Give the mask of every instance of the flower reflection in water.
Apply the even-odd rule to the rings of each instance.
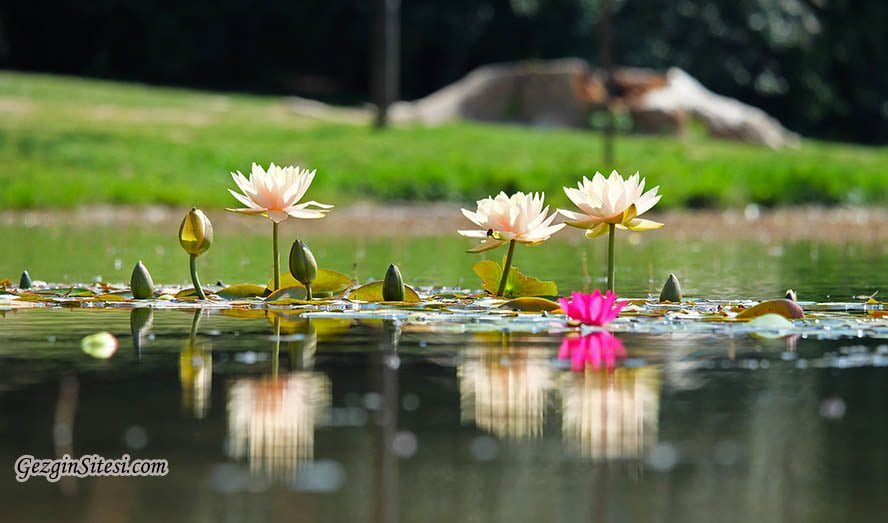
[[[602,461],[640,459],[657,440],[660,387],[660,370],[653,367],[615,368],[617,359],[626,357],[626,352],[621,341],[608,332],[595,332],[579,338],[566,338],[561,347],[560,358],[571,358],[573,372],[562,375],[560,387],[562,398],[562,435],[582,456]]]
[[[179,363],[180,375],[180,381],[182,389],[182,406],[184,411],[190,413],[195,419],[202,419],[206,417],[209,408],[212,383],[213,362],[211,345],[207,343],[189,343],[181,350]]]
[[[312,372],[293,372],[278,377],[244,378],[236,380],[229,390],[228,409],[229,436],[228,443],[228,454],[235,459],[247,458],[253,473],[263,473],[271,479],[290,479],[299,463],[313,459],[315,425],[327,417],[330,406],[330,382],[324,374]]]
[[[479,358],[467,358],[458,366],[461,410],[461,420],[465,423],[473,423],[478,427],[500,438],[523,439],[540,437],[542,433],[549,392],[553,387],[552,371],[544,354],[535,354],[533,350],[512,348],[507,351],[496,351],[484,354]]]
[[[617,359],[622,359],[626,357],[626,351],[621,341],[609,332],[604,331],[590,333],[580,337],[572,336],[565,337],[559,349],[559,359],[571,359],[571,369],[576,372],[582,371],[587,368],[596,369],[604,368],[611,371],[615,368]]]

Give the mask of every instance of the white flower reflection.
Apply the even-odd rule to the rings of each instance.
[[[315,425],[326,419],[330,410],[331,395],[329,379],[323,374],[312,372],[294,372],[280,377],[244,378],[236,380],[229,390],[228,407],[228,455],[236,459],[247,459],[253,474],[263,474],[271,479],[290,479],[300,463],[313,459]]]
[[[552,370],[542,354],[537,355],[530,351],[512,350],[506,353],[496,352],[484,355],[479,359],[467,357],[457,368],[460,392],[461,417],[462,423],[473,423],[479,428],[499,438],[522,439],[541,437],[547,408],[549,391],[553,388]]]
[[[632,369],[620,368],[610,372],[588,371],[581,374],[565,373],[561,378],[563,438],[584,457],[604,461],[643,458],[647,450],[657,441],[660,388],[660,371],[652,366]]]

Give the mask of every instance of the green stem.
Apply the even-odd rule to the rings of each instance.
[[[510,240],[508,252],[504,266],[500,284],[496,296],[503,296],[505,291],[509,273],[511,268],[512,260],[516,243],[516,240]]]
[[[207,299],[205,294],[202,289],[197,273],[196,262],[197,256],[192,254],[190,257],[190,271],[194,290],[199,299],[203,300]]]
[[[607,290],[612,291],[614,290],[614,250],[615,228],[616,230],[615,224],[609,224],[608,254]]]
[[[280,319],[276,314],[274,317],[275,339],[273,359],[273,379],[277,380],[279,369],[280,345]]]
[[[313,298],[311,284],[309,283],[305,284],[306,292],[306,300],[310,302]]]
[[[280,273],[279,250],[279,222],[273,222],[273,255],[274,287],[273,291],[280,289]]]
[[[195,343],[196,335],[201,316],[201,309],[196,309],[193,315],[189,339],[189,346],[194,347]]]

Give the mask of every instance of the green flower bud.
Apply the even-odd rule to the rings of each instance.
[[[297,239],[292,245],[289,258],[289,266],[290,272],[295,279],[307,287],[317,278],[318,268],[315,258],[305,242]]]
[[[32,281],[28,271],[26,269],[21,275],[19,285],[19,289],[30,289],[32,286]]]
[[[669,302],[680,303],[682,300],[682,293],[679,281],[675,275],[671,273],[669,276],[662,289],[659,298],[659,302]]]
[[[135,266],[132,272],[131,279],[131,291],[134,299],[147,299],[153,297],[154,291],[154,286],[152,278],[146,267],[145,267],[140,260]]]
[[[383,281],[382,291],[383,301],[404,301],[405,297],[404,282],[399,269],[395,264],[390,264]]]
[[[784,298],[786,299],[794,302],[798,301],[796,292],[792,289],[788,289],[785,294]]]
[[[179,241],[184,250],[189,254],[195,256],[199,256],[209,249],[213,240],[213,228],[211,222],[201,210],[193,207],[190,212],[186,215],[179,229]]]

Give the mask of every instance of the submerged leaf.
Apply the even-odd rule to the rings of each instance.
[[[343,291],[352,285],[353,281],[345,274],[332,270],[320,268],[311,284],[312,290],[315,297],[319,297],[320,293],[337,293]],[[280,278],[281,288],[294,287],[304,287],[302,283],[298,282],[290,273],[282,273]],[[274,286],[273,281],[269,281],[266,286],[269,290]]]
[[[380,302],[385,301],[383,298],[383,291],[384,281],[376,281],[359,287],[351,291],[346,297],[347,299],[371,302]],[[421,301],[418,293],[411,286],[404,284],[404,297],[403,302],[415,303]]]
[[[522,274],[514,264],[509,272],[503,297],[513,298],[534,296],[538,297],[549,296],[558,296],[557,286],[554,281],[544,281]],[[500,264],[491,260],[481,260],[474,265],[473,271],[481,278],[483,289],[494,295],[498,289],[503,270]]]

